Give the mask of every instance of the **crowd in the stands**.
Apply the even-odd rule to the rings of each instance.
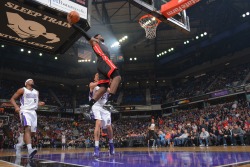
[[[151,138],[149,144],[154,147],[177,146],[193,146],[232,145],[248,145],[250,140],[250,111],[249,104],[244,100],[240,99],[237,101],[208,106],[202,109],[197,108],[189,110],[179,110],[170,115],[162,117],[155,117],[156,125],[155,133],[157,134],[157,139]],[[60,147],[61,143],[61,135],[65,133],[67,140],[67,147],[89,147],[93,146],[93,136],[94,124],[85,122],[79,114],[77,121],[73,118],[62,118],[47,116],[42,116],[38,115],[38,130],[32,144],[37,147]],[[150,124],[150,118],[141,118],[122,118],[116,121],[113,121],[114,136],[114,140],[116,147],[137,146],[135,145],[147,146],[147,142],[148,128]],[[20,132],[20,123],[17,115],[12,113],[4,113],[4,116],[9,116],[9,120],[8,125],[0,127],[4,129],[4,136],[1,145],[6,148],[12,148],[16,142]],[[101,135],[102,136],[100,144],[105,147],[106,143],[106,132],[104,128]]]

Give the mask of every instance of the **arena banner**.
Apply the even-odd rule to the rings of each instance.
[[[243,92],[244,91],[246,87],[244,86],[236,86],[238,87],[234,87],[233,90],[235,92]]]
[[[190,102],[190,100],[186,99],[184,100],[176,101],[176,103],[175,101],[176,105],[186,104]]]
[[[204,94],[206,95],[197,96],[190,98],[190,101],[193,102],[202,100],[206,100],[210,98],[210,95],[208,94]]]
[[[50,0],[34,0],[36,1],[47,6],[50,6]]]
[[[84,1],[79,1],[76,3],[71,0],[72,1],[66,0],[34,0],[40,3],[55,9],[61,11],[68,13],[68,12],[73,11],[77,11],[80,15],[80,17],[87,20],[87,3]]]
[[[199,2],[201,1],[199,0],[170,0],[172,1],[168,2],[165,4],[161,6],[161,13],[167,18],[169,18],[183,11]]]
[[[0,32],[0,40],[13,44],[28,47],[34,49],[56,54],[65,52],[65,49],[70,47],[74,43],[69,39],[76,40],[74,36],[81,34],[76,34],[75,30],[67,23],[66,18],[66,12],[65,16],[53,15],[50,13],[53,11],[47,12],[52,9],[48,8],[47,10],[41,10],[35,6],[27,5],[14,0],[1,0],[0,3],[1,27]],[[89,25],[86,25],[86,28],[89,29]]]
[[[68,0],[51,0],[51,5],[50,5],[51,7],[56,9],[68,13],[72,11],[77,11],[80,15],[80,17],[87,20],[87,8],[83,6],[79,5]]]
[[[0,107],[5,108],[13,108],[15,107],[11,104],[9,99],[0,99]],[[18,101],[15,102],[19,105],[21,103]]]
[[[86,0],[69,0],[71,1],[79,4],[84,6],[88,7],[88,2],[90,1]]]
[[[216,93],[211,93],[211,97],[217,97],[224,96],[229,94],[228,90],[223,90],[225,91],[214,92]]]
[[[59,111],[58,106],[49,105],[45,105],[43,106],[39,106],[37,110],[38,111],[52,112],[58,112]]]

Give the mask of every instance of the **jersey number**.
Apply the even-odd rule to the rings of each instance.
[[[38,100],[34,99],[34,103],[36,103],[36,101]]]

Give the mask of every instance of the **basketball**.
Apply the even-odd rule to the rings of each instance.
[[[80,20],[80,16],[78,12],[74,11],[70,11],[72,12],[68,13],[67,18],[68,22],[71,23],[75,24],[76,23]]]

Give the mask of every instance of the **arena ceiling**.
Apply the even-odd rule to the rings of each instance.
[[[178,59],[173,59],[170,61],[165,61],[166,58],[172,54],[181,53],[198,43],[215,38],[216,36],[225,31],[233,31],[238,26],[250,21],[250,17],[243,18],[242,14],[249,12],[250,6],[250,2],[245,0],[204,0],[186,11],[190,20],[191,32],[187,34],[181,32],[161,22],[157,30],[157,37],[152,40],[145,39],[145,32],[140,26],[138,22],[139,18],[146,13],[130,4],[127,0],[96,0],[92,2],[91,11],[91,28],[89,32],[92,35],[100,32],[106,39],[106,44],[110,46],[116,41],[120,39],[124,36],[128,36],[128,38],[121,46],[120,50],[124,58],[124,62],[118,65],[124,75],[129,74],[138,75],[142,74],[158,76],[172,76],[179,73],[180,67],[185,67],[181,71],[206,61],[210,61],[224,55],[215,54],[211,58],[211,53],[199,55],[195,54],[198,50],[202,53],[203,48],[198,48],[189,54]],[[74,78],[90,77],[95,71],[95,65],[86,63],[77,63],[76,47],[81,43],[79,41],[63,55],[57,55],[58,60],[54,59],[55,55],[45,55],[41,58],[24,55],[20,56],[20,48],[6,46],[10,48],[4,51],[13,56],[2,56],[1,62],[2,67],[7,67],[18,68],[29,70],[27,64],[35,65],[37,72],[68,76]],[[237,34],[238,38],[231,36],[218,42],[225,47],[228,46],[226,42],[229,38],[241,41],[241,38],[248,39],[250,36],[248,27]],[[158,58],[157,55],[170,48],[174,48],[174,52],[162,56]],[[207,31],[207,36],[198,40],[194,39],[199,35]],[[211,44],[211,48],[214,48],[214,52],[221,50],[215,46]],[[191,41],[189,45],[183,45],[187,40]],[[130,58],[137,58],[137,61],[130,61]],[[158,75],[156,71],[160,71]],[[228,59],[226,57],[224,61]]]

